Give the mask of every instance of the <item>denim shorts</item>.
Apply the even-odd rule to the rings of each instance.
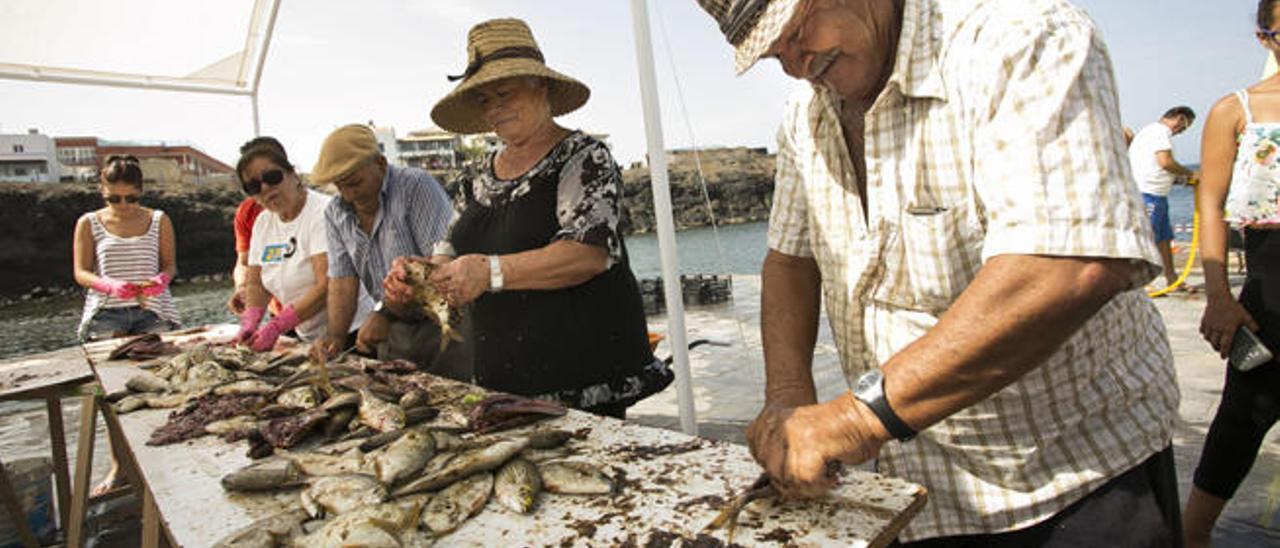
[[[90,340],[94,340],[129,335],[149,333],[159,333],[171,330],[177,327],[162,319],[153,310],[145,310],[136,306],[116,308],[104,308],[95,313],[87,327],[86,338]]]
[[[1144,193],[1142,195],[1150,221],[1154,235],[1154,242],[1159,243],[1173,240],[1174,236],[1169,215],[1169,204],[1167,196],[1160,196]]]

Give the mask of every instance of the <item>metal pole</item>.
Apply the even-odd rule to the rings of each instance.
[[[681,426],[683,433],[697,435],[696,411],[693,400],[684,313],[675,238],[665,150],[657,92],[647,6],[647,0],[632,0],[631,4],[639,75],[647,141],[648,155],[663,276],[668,328],[667,339],[673,352]]]
[[[254,135],[256,137],[260,136],[259,110],[258,105],[258,98],[256,90],[253,94],[250,95],[250,99],[252,107],[252,111]]]

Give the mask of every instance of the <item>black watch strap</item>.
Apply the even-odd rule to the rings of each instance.
[[[853,391],[854,397],[866,404],[879,419],[891,436],[897,440],[904,441],[912,439],[917,433],[900,418],[892,409],[885,394],[883,373],[878,369],[873,369],[859,377]]]

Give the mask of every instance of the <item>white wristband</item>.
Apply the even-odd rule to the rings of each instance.
[[[498,292],[503,289],[504,281],[503,274],[501,268],[501,263],[498,255],[488,255],[490,274],[490,292]]]

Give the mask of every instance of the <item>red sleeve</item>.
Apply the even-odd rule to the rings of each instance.
[[[238,207],[234,218],[235,248],[237,252],[247,252],[249,249],[254,222],[262,210],[261,206],[251,198],[246,198]]]

